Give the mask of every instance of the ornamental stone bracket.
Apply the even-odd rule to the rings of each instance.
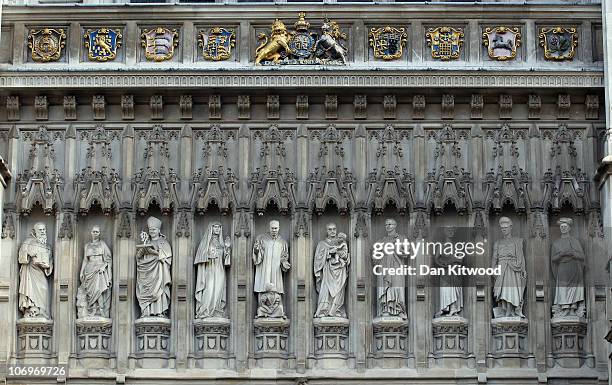
[[[395,359],[397,367],[401,367],[405,359],[408,355],[408,347],[407,343],[409,324],[407,320],[400,317],[379,317],[372,320],[373,334],[373,344],[374,358],[380,359],[381,363],[391,363],[391,359]]]
[[[460,316],[444,316],[432,319],[433,346],[433,350],[430,356],[431,361],[439,366],[449,368],[458,368],[464,366],[464,360],[470,358],[468,351],[468,323],[466,319]],[[473,366],[474,362],[470,362],[468,366]]]
[[[78,349],[80,357],[100,358],[110,358],[110,347],[112,335],[112,320],[108,318],[96,317],[87,317],[76,320],[76,329]]]
[[[553,318],[551,321],[552,343],[552,350],[550,366],[559,366],[565,368],[578,368],[587,363],[592,367],[594,363],[586,361],[592,361],[592,357],[588,357],[586,352],[587,320],[581,317],[564,317],[562,318]]]
[[[288,344],[290,320],[281,318],[255,318],[254,323],[255,353],[254,358],[260,361],[259,365],[263,367],[286,367],[288,364],[287,360],[288,354]]]
[[[224,318],[206,318],[202,319],[195,319],[193,322],[195,341],[195,352],[193,356],[203,368],[218,368],[219,366],[216,361],[220,360],[225,361],[229,356],[231,328],[231,320]],[[199,358],[205,358],[201,361]],[[209,364],[217,364],[212,366]]]
[[[170,353],[171,320],[160,317],[146,317],[135,320],[136,350],[134,357],[141,359],[140,366],[145,367],[148,365],[158,365],[157,368],[167,366]],[[159,359],[154,361],[150,360],[149,361],[141,360],[147,358]]]
[[[345,366],[348,355],[349,321],[347,318],[333,317],[323,317],[319,318],[315,318],[313,322],[314,326],[315,354],[317,358],[317,366],[321,368],[336,368]]]
[[[38,358],[50,358],[53,352],[53,321],[43,318],[22,318],[17,320],[18,358]]]
[[[489,356],[489,367],[523,367],[526,363],[533,365],[534,361],[533,356],[527,353],[528,322],[525,318],[511,317],[503,317],[491,320],[492,344],[492,352]]]

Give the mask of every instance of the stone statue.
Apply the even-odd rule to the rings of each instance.
[[[551,258],[553,274],[556,283],[555,294],[552,310],[553,312],[553,318],[560,318],[570,316],[584,317],[585,313],[584,272],[584,268],[585,254],[578,239],[570,235],[571,227],[573,220],[569,218],[561,218],[558,222],[560,227],[561,237],[552,243],[551,250]]]
[[[93,316],[97,316],[109,318],[111,301],[112,273],[112,257],[111,250],[104,241],[100,239],[100,226],[92,226],[91,235],[92,240],[85,245],[84,250],[84,257],[80,273],[80,285],[77,292],[77,317],[81,318]]]
[[[455,316],[459,314],[463,307],[463,291],[461,277],[452,275],[440,275],[439,299],[440,301],[437,316]],[[450,265],[462,264],[462,260],[452,255],[447,255],[442,253],[435,256],[435,261],[438,266],[445,268]],[[453,243],[455,236],[455,228],[451,227],[444,227],[445,238],[444,243],[448,242]]]
[[[195,294],[196,303],[195,318],[225,317],[226,297],[226,277],[225,266],[230,266],[230,251],[231,245],[229,236],[223,239],[221,222],[214,222],[209,225],[203,238],[198,247],[195,258],[194,263],[197,267],[197,274]]]
[[[287,242],[279,235],[280,225],[278,221],[272,220],[269,224],[269,233],[261,234],[256,238],[252,256],[256,271],[255,274],[254,291],[258,294],[258,306],[256,318],[285,318],[282,301],[283,287],[283,272],[288,271],[290,267]]]
[[[154,316],[167,318],[170,301],[172,251],[169,243],[165,240],[165,236],[160,233],[161,221],[154,217],[149,217],[147,221],[148,232],[141,232],[140,236],[142,244],[136,246],[137,250],[136,258],[137,262],[136,293],[141,311],[141,317],[145,317]]]
[[[388,316],[394,316],[407,319],[405,296],[405,277],[401,275],[394,275],[384,274],[376,276],[377,298],[377,316],[381,317]],[[392,253],[386,254],[379,260],[374,260],[375,264],[379,264],[384,268],[397,268],[402,266],[404,263],[401,258],[407,258],[407,256]],[[385,224],[386,236],[378,241],[384,243],[395,243],[397,239],[404,240],[406,237],[399,235],[396,230],[397,222],[393,219],[386,219]]]
[[[512,221],[507,217],[501,217],[499,223],[503,238],[495,242],[492,255],[493,266],[501,265],[501,275],[495,277],[494,286],[494,299],[497,305],[494,309],[494,318],[509,317],[519,317],[524,318],[522,311],[524,300],[523,298],[526,284],[526,271],[525,260],[523,252],[523,239],[512,237]]]
[[[346,241],[347,237],[345,233],[337,233],[337,226],[333,223],[327,224],[327,238],[319,242],[316,249],[314,259],[314,273],[316,280],[316,289],[319,294],[317,309],[314,318],[325,317],[337,317],[346,318],[346,312],[344,304],[345,296],[345,291],[348,273],[347,269],[350,262],[350,258]]]
[[[41,317],[46,319],[50,319],[49,287],[48,278],[53,272],[52,250],[47,241],[46,226],[42,223],[36,223],[33,227],[30,235],[24,242],[20,248],[18,254],[18,260],[20,267],[19,297],[18,302],[19,309],[22,313],[24,317]]]

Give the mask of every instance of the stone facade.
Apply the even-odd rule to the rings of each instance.
[[[51,379],[48,383],[161,383],[172,379],[186,383],[280,383],[287,384],[376,383],[607,384],[609,360],[604,338],[608,330],[609,277],[605,274],[604,218],[608,206],[593,178],[606,149],[601,5],[500,5],[475,8],[465,5],[335,5],[323,11],[314,5],[279,7],[230,5],[207,9],[191,5],[156,7],[124,7],[4,6],[0,50],[0,153],[8,159],[13,177],[5,196],[0,263],[0,324],[5,332],[0,347],[0,366],[35,363],[68,365],[68,378]],[[437,237],[436,230],[449,222],[471,229],[472,238],[487,242],[486,259],[491,257],[500,217],[512,218],[514,236],[523,240],[526,280],[521,320],[494,318],[494,280],[483,278],[464,285],[461,316],[439,317],[439,291],[432,277],[405,278],[406,318],[377,315],[377,286],[372,270],[371,245],[386,236],[385,219],[395,219],[398,232],[414,239]],[[325,31],[326,18],[337,23],[346,58],[338,53],[317,62],[255,65],[261,34],[268,34],[275,17],[299,33],[298,11],[304,11],[313,31]],[[559,236],[556,222],[565,217],[573,218],[572,235],[580,241],[585,254],[585,318],[553,321],[555,281],[551,272],[550,247]],[[18,253],[34,224],[45,223],[55,269],[49,277],[50,319],[33,321],[23,317],[18,304]],[[315,318],[319,300],[313,263],[316,247],[326,239],[329,222],[346,235],[351,264],[346,264],[345,315]],[[141,231],[149,231],[154,216],[172,255],[167,315],[145,316],[137,288],[142,245]],[[218,222],[228,239],[224,283],[226,303],[214,317],[197,317],[197,265],[193,263],[207,229]],[[110,317],[80,317],[77,310],[85,247],[96,224],[112,258]],[[278,220],[280,237],[287,242],[289,267],[282,269],[283,292],[265,291],[268,309],[281,301],[285,316],[258,317],[262,301],[254,291],[256,273],[255,242],[269,230],[271,220]],[[576,29],[577,46],[571,60],[547,60],[538,34],[559,24]],[[512,61],[492,59],[482,37],[486,28],[502,25],[520,28],[521,42]],[[408,38],[398,60],[379,59],[369,41],[369,31],[388,25],[404,28]],[[455,60],[435,60],[426,36],[442,25],[463,30],[463,44]],[[122,43],[113,59],[90,60],[83,36],[102,26],[119,31]],[[58,59],[45,61],[27,46],[31,31],[42,27],[63,30],[65,42]],[[214,26],[235,30],[235,44],[224,60],[198,45]],[[146,35],[157,26],[174,49],[172,57],[148,58]],[[428,256],[419,255],[413,264],[425,263]]]

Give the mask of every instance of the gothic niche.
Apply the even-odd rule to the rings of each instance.
[[[25,163],[27,167],[17,176],[16,181],[18,188],[16,200],[17,211],[25,215],[29,215],[35,205],[39,205],[48,216],[56,210],[60,210],[63,205],[62,194],[64,181],[62,175],[55,167],[56,155],[53,142],[64,137],[58,132],[49,132],[43,124],[36,132],[23,132],[23,140],[30,143],[28,157]]]
[[[432,208],[436,214],[441,214],[444,210],[445,205],[452,204],[460,215],[472,211],[472,177],[467,168],[467,160],[464,153],[467,131],[454,129],[449,124],[445,124],[442,129],[428,132],[429,147],[433,150],[428,156],[429,164],[434,164],[435,168],[426,174],[426,186],[425,203],[427,208]]]

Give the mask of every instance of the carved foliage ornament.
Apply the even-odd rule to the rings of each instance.
[[[577,29],[574,27],[553,27],[551,28],[541,28],[539,34],[540,44],[544,49],[544,57],[548,60],[572,60],[576,53],[576,49],[578,42]]]
[[[403,54],[403,49],[406,44],[407,34],[404,28],[398,28],[387,26],[383,27],[377,28],[371,28],[369,35],[369,43],[373,50],[374,57],[378,59],[389,60],[393,60],[401,58]]]
[[[117,55],[117,49],[121,47],[122,41],[122,35],[120,30],[115,30],[107,28],[98,28],[100,29],[90,30],[88,29],[84,35],[85,42],[85,46],[88,50],[88,59],[91,61],[101,61],[99,62],[111,61],[115,59]]]
[[[236,38],[235,37],[235,31],[232,29],[228,29],[221,27],[212,27],[207,34],[203,30],[199,32],[198,39],[198,46],[202,48],[202,52],[204,59],[211,61],[217,61],[226,60],[231,57],[231,50],[235,45]]]
[[[483,45],[488,48],[488,54],[491,59],[502,61],[514,59],[517,55],[517,49],[521,44],[521,34],[518,27],[510,27],[500,26],[498,27],[486,27],[483,33]]]
[[[444,27],[429,28],[426,33],[427,43],[431,50],[431,55],[433,59],[448,60],[457,60],[460,56],[461,47],[463,44],[464,33],[462,28],[456,28],[444,26]]]
[[[159,62],[172,59],[175,51],[174,49],[178,46],[178,41],[179,35],[176,29],[169,30],[171,29],[160,27],[152,29],[144,29],[141,35],[141,44],[145,49],[144,53],[147,60]]]
[[[57,61],[61,56],[62,49],[65,48],[65,44],[66,34],[64,29],[43,28],[41,29],[30,29],[28,36],[28,46],[31,50],[31,57],[34,62],[46,62]]]

